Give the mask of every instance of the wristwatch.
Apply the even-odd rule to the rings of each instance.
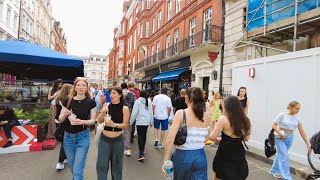
[[[117,123],[115,123],[115,127],[113,128],[118,128],[119,126],[119,124]]]

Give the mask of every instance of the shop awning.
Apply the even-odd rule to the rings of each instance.
[[[177,70],[173,71],[172,71],[161,73],[153,78],[152,80],[153,82],[162,81],[176,80],[178,79],[180,74],[188,70],[188,68],[184,68],[182,69]]]
[[[142,83],[146,82],[151,81],[152,78],[156,76],[157,75],[148,75],[150,76],[146,76],[136,81],[138,83]]]
[[[44,79],[51,80],[59,78],[66,80],[74,80],[76,77],[84,75],[83,70],[83,64],[82,60],[67,55],[48,48],[37,45],[29,42],[17,40],[0,40],[0,72],[15,75],[19,78],[26,79]]]

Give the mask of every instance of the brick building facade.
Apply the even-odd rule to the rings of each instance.
[[[55,35],[55,45],[54,49],[59,52],[61,52],[65,54],[67,54],[67,41],[65,37],[65,34],[63,32],[63,28],[60,27],[60,23],[59,21],[55,21],[53,25],[53,32]]]
[[[211,75],[217,64],[216,58],[210,58],[209,54],[213,53],[217,55],[221,48],[221,34],[222,10],[221,2],[217,0],[171,0],[161,1],[148,0],[144,1],[125,1],[123,5],[123,11],[124,15],[120,25],[114,31],[114,41],[113,48],[109,55],[110,66],[109,71],[109,81],[116,85],[124,81],[131,80],[145,85],[149,88],[153,88],[156,85],[169,87],[177,92],[182,88],[187,88],[191,86],[199,86],[207,90],[213,89],[213,81],[210,81]]]

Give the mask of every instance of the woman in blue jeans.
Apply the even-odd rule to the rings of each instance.
[[[301,136],[305,142],[309,153],[311,152],[311,147],[301,123],[301,117],[297,115],[300,110],[300,104],[296,101],[292,101],[288,106],[288,112],[280,113],[276,118],[272,126],[273,129],[280,135],[275,138],[276,150],[277,148],[276,157],[270,170],[270,174],[277,178],[282,178],[285,180],[293,180],[290,174],[289,157],[288,152],[292,144],[293,140],[293,132],[297,127]]]
[[[96,103],[92,99],[88,90],[88,83],[85,78],[77,78],[74,83],[74,87],[71,91],[70,98],[65,100],[63,103],[63,107],[59,117],[59,121],[62,122],[66,121],[65,126],[64,143],[63,143],[65,151],[68,161],[68,165],[72,173],[73,180],[83,180],[83,172],[85,165],[87,155],[90,144],[90,140],[89,131],[87,127],[88,125],[92,125],[95,123],[96,115]]]
[[[183,122],[183,118],[185,118],[187,126],[187,133],[188,133],[186,141],[183,145],[177,146],[174,154],[172,160],[173,161],[174,179],[181,180],[190,180],[188,179],[197,180],[208,180],[207,169],[207,161],[204,149],[205,143],[208,139],[209,135],[209,129],[210,121],[208,113],[205,112],[205,105],[204,100],[201,89],[197,87],[193,87],[188,89],[185,99],[188,108],[184,110],[178,110],[175,115],[174,119],[167,138],[163,162],[165,162],[170,159],[170,153],[177,133],[180,127],[182,127]],[[163,164],[162,169],[165,174],[164,165]]]

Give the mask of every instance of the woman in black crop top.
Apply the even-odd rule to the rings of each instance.
[[[65,124],[64,144],[63,144],[68,161],[68,164],[72,173],[73,179],[82,180],[83,178],[83,172],[85,165],[87,155],[90,144],[89,130],[87,129],[87,125],[94,125],[96,118],[96,105],[94,100],[92,100],[88,90],[88,82],[83,78],[77,78],[74,83],[74,86],[71,92],[71,98],[66,99],[62,104],[63,106],[59,117],[59,121],[62,122],[66,121]],[[75,114],[76,118],[72,120],[72,125],[70,121],[71,114]]]
[[[108,105],[104,105],[101,111],[99,118],[99,123],[103,123],[105,121],[105,127],[103,132],[101,135],[99,142],[97,163],[96,166],[97,175],[98,179],[107,179],[109,166],[109,162],[111,161],[111,166],[112,172],[111,172],[113,179],[118,180],[122,179],[123,160],[124,146],[124,141],[122,131],[124,129],[128,126],[130,113],[128,107],[124,105],[124,101],[122,91],[122,89],[118,87],[113,87],[115,88],[111,88],[110,93],[111,103]],[[111,116],[111,120],[105,120],[106,115],[107,113]]]
[[[246,87],[240,87],[238,91],[237,96],[241,103],[246,114],[247,116],[248,114],[248,108],[249,104],[247,96]]]

